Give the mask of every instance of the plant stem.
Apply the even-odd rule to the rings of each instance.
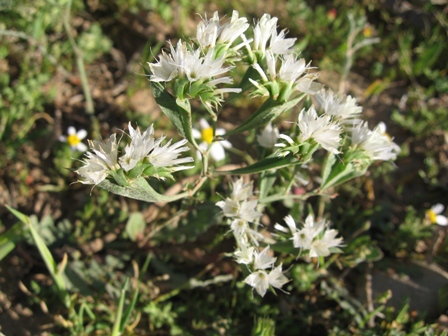
[[[86,112],[90,115],[94,115],[94,107],[89,85],[88,83],[82,52],[78,47],[74,39],[73,35],[71,31],[70,20],[70,15],[72,0],[68,0],[65,14],[63,18],[63,25],[72,48],[75,54],[77,66],[79,73],[84,94],[86,102]]]

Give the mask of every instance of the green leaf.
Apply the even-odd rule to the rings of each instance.
[[[140,177],[148,167],[152,167],[152,164],[148,163],[143,163],[139,162],[136,166],[129,171],[128,170],[127,175],[130,179],[134,179]]]
[[[281,241],[274,244],[270,245],[270,249],[276,252],[283,253],[285,253],[295,255],[300,251],[299,249],[294,247],[293,245],[293,241],[291,240],[284,240],[286,241]]]
[[[12,208],[7,205],[6,204],[7,209],[14,215],[22,222],[26,225],[29,225],[30,223],[29,217],[16,210]]]
[[[118,195],[148,202],[170,202],[178,200],[184,198],[188,196],[188,192],[180,193],[175,195],[169,196],[163,195],[156,192],[148,183],[143,177],[140,177],[134,180],[130,186],[119,186],[114,184],[107,180],[105,180],[97,185],[101,188]]]
[[[346,153],[344,157],[336,159],[335,157],[331,157],[331,153],[329,156],[325,165],[323,173],[323,177],[321,185],[321,190],[336,186],[346,182],[356,177],[364,175],[371,163],[371,160],[361,152]]]
[[[129,186],[130,184],[125,174],[123,169],[120,169],[117,171],[110,170],[110,174],[119,185],[124,186]]]
[[[276,118],[286,111],[292,108],[298,104],[305,96],[304,94],[299,97],[292,100],[284,103],[280,103],[272,98],[268,98],[258,110],[239,126],[223,135],[222,137],[226,138],[232,135],[238,134],[246,131],[251,130],[268,123]]]
[[[48,270],[54,281],[58,290],[59,295],[66,307],[70,307],[70,300],[62,274],[59,273],[57,265],[51,253],[43,240],[38,233],[34,226],[38,223],[33,222],[29,217],[12,208],[8,206],[6,207],[28,227],[32,235],[34,241],[46,265]]]
[[[164,88],[160,83],[154,82],[150,82],[153,94],[155,99],[157,103],[160,107],[162,111],[170,120],[181,134],[181,135],[187,139],[190,143],[195,144],[195,141],[193,137],[192,130],[191,108],[188,100],[181,100],[177,99],[168,92]]]
[[[438,58],[440,54],[443,50],[445,45],[442,43],[436,43],[432,45],[426,45],[421,46],[422,53],[414,66],[414,74],[418,75],[422,74],[425,69],[431,68]]]
[[[140,212],[135,212],[130,215],[126,225],[126,231],[132,241],[136,241],[139,237],[141,238],[146,227],[146,223],[144,219],[143,214]]]
[[[269,170],[282,168],[290,165],[294,165],[302,163],[302,161],[297,159],[291,155],[283,158],[277,156],[273,156],[267,157],[253,164],[243,168],[240,168],[228,171],[215,171],[214,174],[230,174],[234,175],[251,174],[258,173]]]
[[[122,330],[121,329],[122,316],[123,312],[125,298],[128,285],[129,281],[129,278],[126,278],[125,282],[122,288],[116,315],[115,320],[111,334],[113,336],[117,336],[121,335]]]
[[[321,185],[324,186],[327,182],[330,175],[332,166],[333,166],[336,161],[336,157],[333,153],[329,152],[328,152],[322,171],[322,180]]]
[[[17,243],[24,239],[24,234],[25,228],[24,223],[20,222],[15,224],[6,232],[0,235],[0,261],[10,253],[15,247]]]

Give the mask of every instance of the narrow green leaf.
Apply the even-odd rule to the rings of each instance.
[[[123,332],[127,324],[132,312],[134,309],[138,298],[140,281],[139,281],[136,286],[131,303],[130,304],[126,309],[122,320],[120,326],[120,331]]]
[[[299,249],[294,247],[293,244],[292,240],[284,240],[286,241],[281,241],[270,245],[270,249],[277,252],[290,254],[294,255],[298,254],[300,250]]]
[[[129,280],[129,278],[127,278],[121,290],[121,293],[118,306],[112,331],[111,336],[119,336],[121,333],[120,326],[121,328],[122,317],[124,305],[125,295],[126,297],[126,292]]]
[[[321,184],[322,186],[326,185],[327,182],[330,175],[332,166],[333,166],[336,161],[336,158],[334,154],[330,152],[328,152],[322,171],[322,180]]]
[[[160,107],[162,111],[170,120],[181,134],[184,137],[191,143],[194,144],[195,142],[192,132],[192,127],[191,110],[190,105],[188,100],[184,100],[182,101],[177,99],[168,92],[160,83],[154,82],[150,82],[153,94],[155,99],[157,103]]]
[[[360,151],[359,153],[355,152],[356,153],[349,153],[343,158],[339,158],[339,159],[328,157],[330,167],[325,166],[323,180],[321,186],[321,190],[336,186],[346,182],[354,178],[364,175],[370,165],[371,161],[364,155]],[[337,161],[332,164],[330,162],[334,160]],[[358,154],[359,157],[354,157]]]
[[[284,103],[280,103],[272,98],[268,98],[258,110],[239,126],[223,135],[222,137],[226,138],[232,135],[241,133],[245,131],[251,130],[268,123],[276,118],[286,111],[292,108],[298,104],[306,95],[301,95],[301,96],[290,101]]]
[[[265,171],[282,168],[291,165],[299,164],[303,162],[291,156],[288,156],[284,158],[273,156],[263,159],[253,164],[246,167],[236,169],[228,171],[215,171],[214,174],[225,174],[238,175],[259,173]]]
[[[6,206],[12,213],[28,227],[30,231],[34,241],[46,265],[48,270],[54,281],[58,290],[58,294],[66,307],[70,307],[70,297],[66,289],[66,286],[62,275],[58,271],[57,263],[55,261],[45,243],[38,233],[35,228],[36,223],[33,221],[29,217],[10,207]]]
[[[34,227],[35,224],[30,222],[29,228],[32,235],[34,241],[53,279],[54,280],[60,296],[67,308],[70,304],[70,298],[68,293],[66,287],[64,280],[61,274],[59,274],[57,264],[47,246]]]
[[[13,214],[22,222],[27,225],[31,224],[30,223],[29,217],[14,209],[7,205],[6,204],[7,209]]]
[[[443,43],[437,43],[430,46],[425,44],[422,48],[422,52],[418,60],[414,66],[414,73],[417,75],[421,75],[425,69],[430,68],[437,60],[440,54],[443,50],[445,46]]]
[[[10,253],[15,247],[17,243],[24,239],[23,234],[25,230],[24,224],[21,222],[15,224],[6,232],[0,235],[0,261]]]
[[[124,186],[129,186],[130,183],[129,182],[125,174],[123,169],[120,169],[117,171],[110,170],[110,174],[119,185]]]
[[[118,195],[148,202],[170,202],[178,200],[188,196],[188,192],[180,193],[175,195],[169,196],[163,195],[156,192],[147,182],[142,176],[133,181],[132,185],[128,186],[119,186],[110,182],[106,180],[97,185],[101,188]]]

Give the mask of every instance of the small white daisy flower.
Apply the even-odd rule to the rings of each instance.
[[[75,127],[71,126],[69,126],[67,132],[68,136],[67,137],[62,135],[58,139],[63,142],[67,142],[70,146],[72,150],[76,150],[79,151],[84,152],[87,150],[87,146],[81,141],[87,136],[87,131],[83,129],[76,131]]]
[[[438,203],[434,205],[430,208],[430,209],[426,211],[426,214],[432,224],[437,224],[443,226],[447,226],[448,224],[448,218],[440,214],[444,211],[444,207],[442,204]]]
[[[225,152],[225,148],[231,148],[232,146],[230,142],[226,140],[218,141],[213,141],[214,139],[213,129],[205,119],[201,118],[199,122],[200,124],[201,130],[193,129],[193,138],[201,140],[199,147],[204,151],[209,150],[210,154],[214,161],[218,162],[224,160],[226,156]],[[216,128],[216,135],[221,135],[225,134],[225,130],[222,128]]]

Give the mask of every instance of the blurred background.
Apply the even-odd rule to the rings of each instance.
[[[361,1],[254,1],[152,0],[46,0],[24,1],[0,0],[0,331],[7,335],[110,335],[125,278],[140,279],[139,295],[124,333],[128,335],[379,335],[423,334],[448,328],[448,258],[447,227],[433,222],[426,212],[437,203],[448,206],[448,8],[446,0],[418,1],[367,0]],[[224,227],[217,225],[214,189],[213,181],[198,197],[199,203],[151,204],[125,199],[76,182],[82,151],[71,148],[67,129],[86,130],[89,139],[100,139],[125,129],[129,121],[144,129],[153,123],[166,135],[179,136],[155,103],[142,65],[153,61],[170,40],[194,36],[197,23],[215,11],[229,19],[234,9],[253,23],[265,13],[278,17],[279,29],[287,28],[289,37],[297,37],[297,51],[320,70],[319,81],[335,91],[355,96],[371,129],[382,121],[402,151],[396,163],[378,163],[368,174],[334,190],[337,195],[324,209],[345,240],[344,254],[336,256],[325,270],[299,260],[290,269],[289,295],[280,292],[257,298],[242,283],[239,268],[226,253],[234,246]],[[17,220],[4,205],[10,206],[31,217],[58,264],[68,254],[67,289],[72,296],[73,308],[64,307],[55,293],[53,282],[28,232],[16,226]],[[227,105],[219,117],[224,128],[252,113],[253,105]],[[272,222],[280,221],[292,205],[279,202],[266,211]],[[137,284],[135,280],[129,288],[127,305]],[[244,151],[244,142],[233,142],[234,146]]]

